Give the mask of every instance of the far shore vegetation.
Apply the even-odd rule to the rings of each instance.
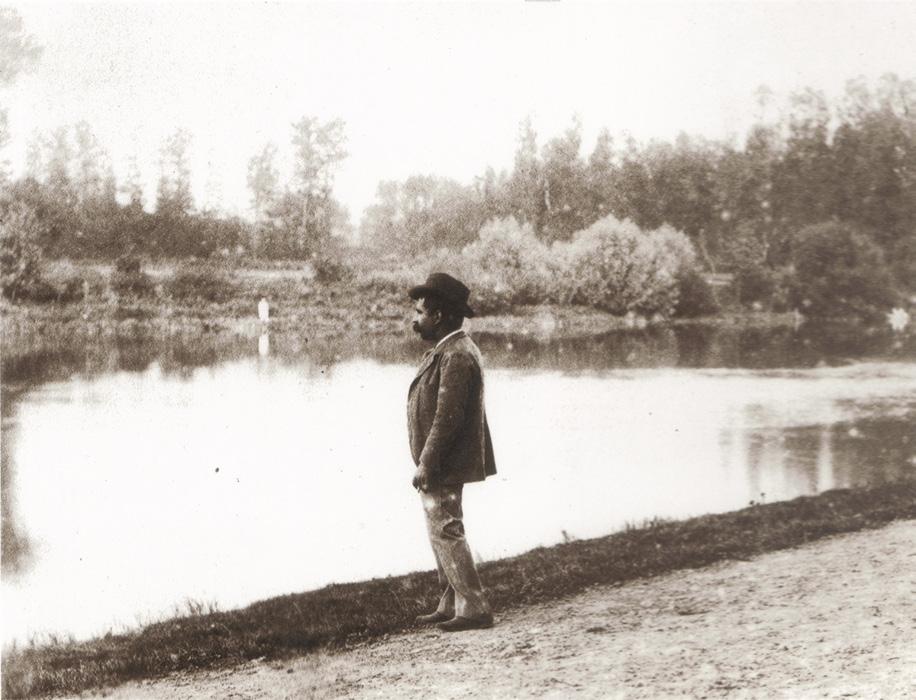
[[[269,143],[249,160],[248,178],[251,194],[247,219],[195,204],[189,170],[190,134],[178,128],[162,146],[159,185],[153,198],[143,191],[136,171],[117,181],[103,146],[85,121],[32,136],[28,171],[15,179],[0,171],[0,257],[4,326],[34,317],[42,322],[156,323],[158,317],[213,324],[251,318],[261,296],[272,305],[279,326],[302,316],[329,328],[360,324],[368,332],[391,327],[407,287],[437,268],[461,277],[473,290],[472,301],[481,317],[510,316],[534,305],[596,313],[631,324],[760,312],[792,314],[795,319],[841,318],[881,324],[892,310],[908,311],[916,293],[916,81],[888,75],[875,84],[853,79],[835,105],[812,89],[791,96],[779,119],[759,120],[740,141],[680,137],[673,142],[640,143],[603,132],[589,154],[583,152],[581,123],[574,119],[565,133],[540,141],[528,120],[522,122],[512,171],[485,170],[469,184],[427,174],[379,184],[376,201],[355,221],[334,196],[334,174],[346,155],[346,124],[306,116],[291,126],[289,150],[294,166],[289,182],[282,182],[276,163],[280,147]]]
[[[128,634],[111,634],[85,642],[61,640],[5,650],[2,669],[4,698],[21,698],[70,693],[181,671],[222,667],[260,658],[277,660],[321,649],[363,643],[412,628],[414,615],[432,608],[438,595],[435,572],[427,571],[355,583],[331,585],[320,590],[277,597],[234,611],[217,611],[203,603],[189,603],[186,614]],[[755,503],[742,510],[674,522],[654,521],[602,538],[570,541],[503,560],[482,563],[480,569],[496,611],[555,600],[601,585],[619,585],[632,580],[734,559],[744,559],[775,550],[797,546],[828,536],[881,526],[896,519],[916,519],[916,478],[867,488],[837,490],[778,503]]]

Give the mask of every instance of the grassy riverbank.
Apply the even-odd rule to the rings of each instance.
[[[296,306],[290,305],[276,309],[268,325],[261,324],[254,315],[256,302],[245,306],[237,304],[183,305],[163,307],[140,303],[124,306],[95,304],[88,307],[56,305],[12,305],[4,302],[0,308],[4,350],[7,355],[21,355],[30,351],[130,337],[184,340],[199,338],[228,343],[238,340],[252,340],[268,329],[272,340],[294,348],[347,336],[368,338],[386,336],[408,336],[413,307],[407,295],[359,307],[353,293],[331,287]],[[600,335],[614,331],[681,325],[696,325],[725,328],[775,328],[792,326],[793,315],[767,312],[728,312],[698,319],[678,319],[653,322],[623,318],[585,307],[541,305],[517,307],[508,312],[473,318],[467,324],[472,332],[522,336],[558,340],[568,338]],[[348,299],[352,307],[343,309],[334,299]]]
[[[272,337],[294,346],[349,334],[374,335],[406,334],[413,316],[413,303],[407,296],[407,288],[422,281],[424,274],[403,267],[379,268],[366,261],[353,270],[335,276],[317,275],[308,265],[278,264],[272,267],[218,267],[202,262],[198,268],[174,263],[146,267],[146,271],[121,276],[109,263],[62,262],[48,268],[47,276],[55,290],[73,287],[67,280],[80,280],[79,292],[67,301],[19,302],[0,301],[4,352],[20,353],[33,346],[45,349],[59,342],[88,341],[133,335],[164,338],[193,336],[253,338],[269,327]],[[475,331],[565,337],[671,323],[663,317],[617,316],[589,306],[550,303],[528,304],[479,288],[471,297],[478,316],[471,325]],[[736,307],[724,281],[713,280],[723,310],[702,320],[727,325],[771,326],[792,324],[792,314],[759,313]],[[270,323],[265,327],[258,319],[257,304],[262,297],[270,302]]]
[[[85,642],[9,650],[3,656],[3,697],[14,698],[71,692],[185,669],[213,667],[261,657],[282,657],[378,637],[410,628],[415,615],[432,607],[437,596],[434,572],[424,572],[358,583],[334,585],[315,591],[275,598],[234,611],[194,615],[151,625],[133,634],[113,635]],[[896,519],[916,519],[916,479],[866,489],[838,490],[781,503],[755,505],[732,513],[704,516],[680,522],[657,522],[606,537],[572,542],[534,550],[514,558],[484,563],[481,570],[497,614],[506,608],[566,597],[594,585],[606,585],[790,547],[838,533],[877,527]]]
[[[5,380],[25,374],[34,380],[51,371],[51,378],[66,377],[73,367],[81,371],[141,368],[155,358],[164,366],[195,366],[251,355],[261,335],[269,330],[271,354],[289,359],[304,356],[332,361],[355,353],[380,359],[405,356],[404,351],[415,340],[409,326],[413,316],[413,303],[406,294],[409,284],[406,274],[367,273],[357,281],[335,280],[319,282],[299,269],[243,269],[233,272],[232,283],[210,300],[193,295],[180,297],[166,293],[155,280],[168,278],[169,269],[150,271],[154,291],[141,295],[115,293],[105,281],[108,272],[83,263],[79,268],[83,277],[98,276],[83,300],[67,302],[15,303],[0,299],[0,342]],[[554,342],[600,336],[615,331],[659,330],[674,325],[699,323],[711,329],[791,328],[792,315],[731,309],[699,319],[648,319],[635,316],[623,317],[585,306],[542,304],[482,307],[481,313],[466,325],[472,333]],[[257,305],[262,296],[270,301],[270,320],[266,325],[257,318]],[[409,357],[419,356],[424,348],[416,347]]]

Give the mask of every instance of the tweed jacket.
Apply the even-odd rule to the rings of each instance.
[[[454,485],[483,480],[496,472],[493,448],[484,408],[484,387],[480,351],[465,331],[460,331],[426,354],[408,392],[408,428],[411,453],[416,465],[425,465],[429,471],[431,485]]]

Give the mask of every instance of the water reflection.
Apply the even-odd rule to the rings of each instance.
[[[831,488],[838,483],[835,476],[832,443],[831,445],[832,426],[822,426],[819,432],[819,437],[816,464],[816,479],[815,490],[819,492],[827,490]]]
[[[33,546],[29,538],[22,528],[22,519],[19,515],[16,495],[15,474],[13,456],[14,435],[17,427],[15,418],[11,415],[9,407],[15,403],[15,397],[4,394],[1,422],[3,438],[0,442],[0,506],[2,506],[2,532],[0,542],[2,546],[2,568],[0,572],[3,578],[15,577],[25,570],[31,558]]]
[[[564,372],[591,372],[617,368],[660,367],[704,368],[798,368],[843,364],[862,358],[908,360],[916,359],[916,333],[901,339],[888,332],[838,325],[804,325],[798,330],[787,328],[738,328],[695,325],[616,331],[603,334],[559,339],[541,335],[473,333],[490,367],[556,370]],[[95,337],[48,348],[39,344],[36,350],[26,351],[4,346],[2,361],[3,386],[20,383],[35,384],[80,374],[96,375],[119,371],[144,371],[155,363],[164,373],[186,373],[190,369],[251,357],[254,351],[251,338],[194,332],[163,337],[134,334]],[[402,335],[348,335],[312,343],[305,337],[282,335],[264,340],[266,333],[258,337],[259,354],[266,343],[272,357],[295,364],[304,360],[326,367],[347,360],[368,358],[385,363],[412,363],[426,348],[406,330]]]
[[[696,325],[613,331],[605,334],[558,340],[545,340],[536,336],[475,334],[491,366],[521,367],[567,371],[590,371],[630,367],[733,368],[769,369],[778,368],[798,368],[844,364],[863,357],[904,359],[916,357],[916,336],[908,338],[906,343],[898,343],[891,333],[839,325],[806,325],[797,330],[788,327],[770,328],[737,328]]]
[[[862,418],[854,422],[842,421],[805,426],[759,429],[732,426],[723,430],[723,456],[732,468],[746,471],[749,491],[754,501],[778,500],[800,494],[812,494],[835,488],[847,488],[862,485],[877,485],[906,477],[916,449],[912,443],[914,410],[902,416]],[[916,396],[911,403],[916,408]]]
[[[403,411],[406,391],[423,348],[410,338],[365,338],[311,346],[265,335],[255,340],[122,338],[110,343],[3,357],[3,607],[5,641],[43,630],[89,635],[167,613],[185,598],[218,602],[223,608],[330,583],[428,568],[432,565],[410,476]],[[469,489],[466,507],[473,541],[483,559],[505,556],[570,536],[590,538],[654,516],[681,517],[842,487],[898,479],[913,469],[916,408],[916,363],[852,362],[859,340],[822,340],[786,329],[773,332],[683,327],[545,342],[523,336],[478,335],[488,362],[488,406],[500,470],[499,478]],[[876,340],[872,351],[893,353]]]

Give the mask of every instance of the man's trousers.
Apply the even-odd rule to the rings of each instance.
[[[436,560],[440,585],[445,588],[436,611],[446,616],[475,617],[491,612],[484,594],[478,573],[465,537],[462,519],[462,485],[430,488],[428,492],[420,492],[424,509],[430,541]]]

